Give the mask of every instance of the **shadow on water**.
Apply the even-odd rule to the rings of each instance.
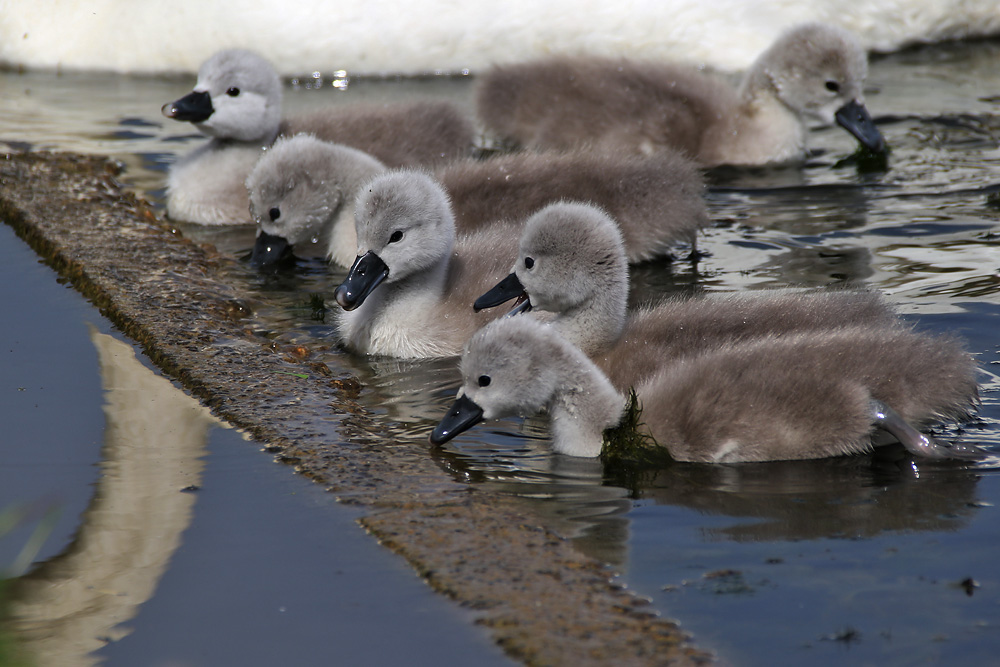
[[[621,569],[629,585],[732,663],[751,665],[809,660],[810,664],[948,662],[985,665],[1000,651],[1000,581],[994,550],[1000,538],[1000,480],[995,459],[974,466],[915,461],[892,448],[878,455],[810,462],[715,466],[680,464],[653,471],[608,471],[598,462],[550,454],[544,417],[483,424],[441,449],[426,449],[445,471],[463,482],[534,500],[538,516],[585,552]],[[814,152],[804,168],[713,170],[708,198],[714,225],[699,238],[700,262],[653,262],[636,267],[632,277],[632,305],[673,295],[769,288],[857,284],[880,289],[919,329],[962,335],[983,369],[981,418],[965,426],[940,425],[940,436],[978,443],[1000,454],[1000,341],[1000,211],[995,203],[1000,179],[1000,43],[980,42],[922,48],[873,60],[867,101],[893,150],[887,170],[861,173],[849,162],[851,139],[837,128],[816,129],[810,137]],[[348,356],[335,344],[332,305],[322,304],[344,273],[307,258],[290,271],[261,277],[242,264],[229,277],[242,293],[253,331],[282,345],[308,344],[312,362],[349,368],[357,377],[356,398],[388,423],[394,435],[420,443],[453,398],[459,380],[454,360],[406,362]],[[176,155],[199,143],[186,127],[158,118],[159,104],[185,92],[190,83],[115,78],[108,104],[83,105],[75,130],[52,129],[60,115],[59,97],[69,89],[90,90],[109,81],[96,75],[50,79],[40,75],[0,76],[6,114],[14,118],[8,141],[114,154],[127,163],[130,184],[154,198],[161,197],[163,172]],[[468,80],[396,86],[391,83],[352,84],[350,94],[297,90],[286,99],[292,111],[335,100],[393,99],[431,92],[470,104]],[[254,231],[180,226],[184,233],[234,256],[249,251]]]

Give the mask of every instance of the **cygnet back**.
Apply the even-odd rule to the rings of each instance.
[[[594,359],[615,385],[621,388],[648,377],[652,370],[651,365],[635,354],[632,349],[642,349],[659,358],[678,358],[765,336],[780,336],[812,331],[833,331],[843,328],[867,328],[883,330],[908,328],[880,293],[863,289],[828,289],[797,292],[782,290],[765,290],[732,294],[708,294],[699,296],[669,298],[653,306],[638,309],[631,312],[616,343],[594,354]]]
[[[783,336],[769,335],[683,357],[663,366],[656,375],[636,387],[643,405],[643,420],[657,439],[678,460],[716,462],[757,461],[816,458],[862,452],[872,448],[873,400],[892,407],[906,422],[923,423],[933,419],[967,417],[977,396],[975,363],[953,338],[921,335],[904,328],[843,327],[825,331],[807,331]]]
[[[389,167],[437,166],[470,155],[474,144],[475,130],[472,120],[453,103],[443,100],[428,99],[382,104],[345,104],[321,111],[290,118],[282,124],[281,134],[312,133],[325,140],[357,148],[368,153]]]
[[[679,242],[694,244],[697,232],[708,223],[703,176],[694,163],[672,149],[649,156],[632,155],[619,151],[596,153],[591,151],[518,153],[477,161],[465,160],[452,163],[437,170],[436,174],[452,197],[457,227],[460,231],[473,229],[498,219],[521,221],[549,203],[566,200],[592,203],[609,213],[621,229],[629,262],[638,262],[665,255]]]
[[[675,149],[697,160],[707,119],[720,117],[739,103],[735,90],[724,81],[681,65],[588,56],[556,56],[541,60],[497,65],[483,74],[476,87],[476,107],[478,116],[489,131],[531,150],[566,150],[584,148],[601,151],[626,151],[633,154],[648,154],[667,149]],[[687,92],[678,96],[673,90],[678,87]]]

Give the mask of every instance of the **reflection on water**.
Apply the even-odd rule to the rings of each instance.
[[[78,665],[97,664],[92,652],[129,634],[125,624],[153,594],[190,521],[203,466],[202,461],[209,426],[221,424],[202,405],[138,362],[131,346],[91,328],[91,339],[97,349],[104,392],[106,425],[100,476],[93,499],[83,516],[74,539],[61,554],[47,560],[16,581],[12,589],[11,628],[17,632],[19,642],[37,665]]]
[[[785,462],[731,466],[678,465],[634,481],[640,498],[654,503],[688,508],[702,514],[731,518],[729,522],[715,523],[704,531],[705,539],[743,541],[810,540],[833,537],[870,537],[889,531],[956,530],[964,526],[972,515],[979,473],[959,465],[949,467],[913,459],[901,449],[892,448],[875,456],[852,457],[828,461]]]
[[[428,454],[457,479],[535,500],[539,516],[587,552],[625,570],[630,585],[653,598],[655,604],[739,664],[774,663],[776,651],[801,650],[815,664],[836,664],[844,658],[835,635],[848,626],[864,629],[850,656],[862,661],[903,664],[925,656],[971,661],[1000,651],[1000,632],[980,630],[982,618],[994,619],[1000,582],[991,549],[1000,537],[1000,486],[994,460],[976,466],[917,462],[903,455],[743,466],[677,465],[657,472],[617,473],[590,461],[551,455],[544,418],[487,424]],[[888,171],[860,174],[846,159],[853,141],[837,128],[818,129],[810,142],[815,151],[804,168],[713,170],[708,198],[714,224],[698,241],[705,258],[696,264],[655,262],[635,267],[631,303],[650,302],[669,294],[853,283],[880,288],[918,327],[932,331],[958,330],[987,371],[997,368],[1000,321],[1000,211],[995,202],[1000,183],[1000,43],[981,42],[921,49],[873,61],[867,101],[893,150]],[[163,172],[175,156],[202,141],[186,126],[159,118],[159,105],[186,92],[192,82],[85,75],[55,79],[42,74],[20,76],[0,75],[0,111],[8,121],[2,138],[34,145],[113,153],[126,162],[129,182],[155,199],[162,195]],[[425,443],[429,429],[451,401],[459,379],[453,362],[370,360],[347,356],[333,341],[333,319],[309,297],[330,294],[344,274],[316,260],[303,260],[291,274],[260,276],[239,265],[229,277],[255,315],[246,321],[258,334],[285,345],[307,344],[315,361],[350,369],[359,379],[358,400],[386,420],[397,437]],[[285,102],[292,111],[317,105],[434,94],[470,106],[470,81],[431,80],[419,83],[353,82],[348,92],[291,90]],[[943,438],[963,438],[1000,452],[1000,379],[988,371],[983,375],[981,420],[964,431],[946,430]],[[254,232],[179,226],[185,234],[233,255],[249,252]],[[974,576],[982,588],[971,597],[937,582],[958,581]],[[71,110],[63,99],[91,100]],[[948,613],[947,624],[921,610]],[[92,101],[95,87],[107,91],[102,102]],[[739,573],[701,578],[717,569]],[[872,602],[889,595],[893,604]]]

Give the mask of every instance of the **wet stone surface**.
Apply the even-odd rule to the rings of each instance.
[[[473,610],[511,657],[533,664],[699,664],[711,660],[710,654],[694,647],[677,626],[654,613],[645,601],[615,582],[614,571],[577,551],[567,540],[543,526],[528,510],[525,500],[458,483],[421,447],[395,437],[384,423],[356,400],[363,386],[350,370],[314,360],[308,344],[283,345],[262,335],[254,320],[253,308],[225,278],[234,260],[190,241],[157,219],[146,202],[123,190],[116,178],[119,166],[100,158],[39,152],[6,154],[0,164],[0,214],[55,270],[94,303],[124,333],[141,344],[146,355],[224,419],[248,432],[277,458],[325,487],[342,500],[368,508],[361,523],[388,548],[402,554],[434,588]]]

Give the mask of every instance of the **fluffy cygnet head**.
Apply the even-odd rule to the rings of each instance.
[[[624,404],[623,398],[584,354],[556,332],[551,326],[526,317],[497,319],[476,333],[467,344],[460,365],[463,382],[456,401],[431,434],[430,441],[440,445],[484,419],[533,414],[547,407],[550,416],[554,451],[571,455],[593,457],[600,454],[603,443],[603,430],[619,422]]]
[[[575,202],[558,202],[546,206],[528,219],[519,241],[519,254],[511,275],[475,303],[477,308],[491,307],[511,298],[527,299],[514,310],[538,309],[558,314],[554,326],[573,343],[588,351],[615,341],[625,321],[628,291],[628,267],[621,233],[614,221],[605,213],[593,205]]]
[[[556,313],[569,311],[594,298],[597,293],[611,290],[627,296],[627,267],[621,234],[615,223],[601,210],[589,204],[570,202],[559,202],[547,206],[529,218],[519,244],[519,255],[514,270],[529,296],[534,307]],[[621,313],[625,312],[625,301],[621,299]]]
[[[269,62],[252,51],[237,49],[218,51],[199,67],[198,79],[192,93],[173,102],[165,104],[162,109],[163,116],[193,123],[202,132],[211,137],[248,142],[270,143],[276,137],[281,119],[282,92],[280,79]]]
[[[353,219],[341,220],[350,216],[357,191],[362,183],[385,168],[378,160],[361,151],[345,146],[322,141],[311,135],[303,134],[288,138],[280,138],[264,153],[247,178],[251,216],[258,226],[258,234],[251,261],[257,266],[266,267],[278,261],[294,246],[301,248],[313,246],[318,250],[310,254],[327,254],[336,227],[344,226],[349,233],[352,258],[355,245]]]
[[[573,359],[572,347],[562,337],[539,335],[541,325],[528,318],[511,318],[496,321],[476,334],[469,342],[461,360],[460,367],[463,384],[460,393],[481,407],[485,420],[514,415],[528,415],[536,413],[547,405],[561,384],[554,360]]]
[[[442,186],[426,173],[412,170],[395,170],[378,175],[360,189],[355,205],[355,228],[357,236],[357,257],[346,279],[335,291],[336,300],[344,309],[351,310],[359,306],[381,282],[398,283],[418,275],[447,270],[447,260],[455,241],[455,227],[449,199]]]
[[[808,115],[828,124],[836,121],[872,150],[881,150],[884,144],[864,105],[863,87],[867,74],[867,55],[857,38],[847,30],[826,24],[811,23],[795,27],[786,32],[766,51],[758,58],[747,79],[746,86],[771,88],[780,101],[798,115]]]

